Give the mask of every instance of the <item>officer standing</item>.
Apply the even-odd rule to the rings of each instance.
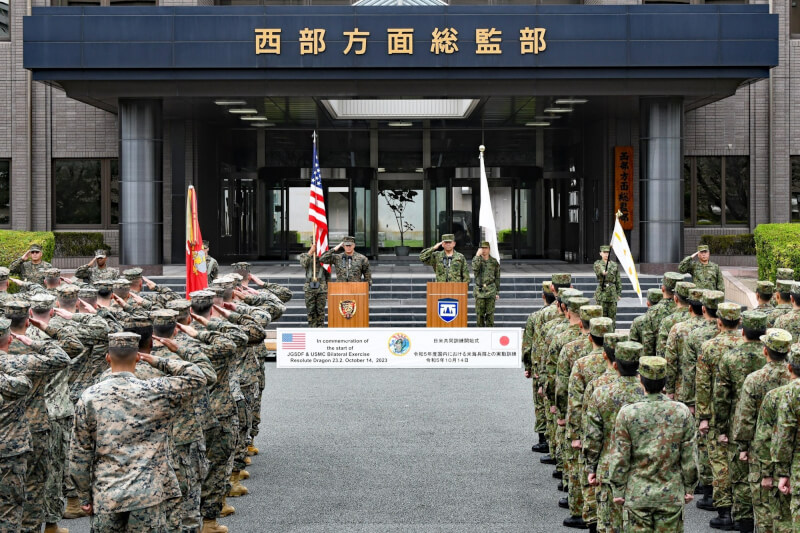
[[[355,238],[352,236],[346,236],[344,240],[333,249],[325,251],[319,258],[319,262],[333,265],[336,270],[336,281],[341,282],[359,282],[364,281],[372,285],[371,272],[371,268],[367,257],[355,251]],[[344,249],[344,253],[334,253],[341,249]]]
[[[474,287],[475,307],[478,327],[494,327],[495,300],[499,299],[500,279],[500,269],[498,261],[490,255],[489,241],[482,241],[479,248],[472,262],[472,267],[475,283]]]
[[[725,291],[724,280],[718,265],[710,261],[710,253],[708,245],[699,245],[696,252],[690,256],[685,257],[679,264],[679,271],[684,274],[691,274],[694,282],[698,287],[709,290]],[[698,261],[693,261],[696,257]]]
[[[217,260],[209,255],[209,240],[203,240],[203,249],[206,255],[207,279],[208,285],[219,276],[219,266]]]
[[[610,246],[604,245],[600,247],[600,259],[594,262],[594,272],[597,278],[598,285],[595,294],[595,299],[597,303],[603,307],[603,315],[615,321],[617,304],[622,294],[622,288],[619,270],[616,262],[609,260]]]
[[[437,282],[469,282],[469,273],[466,260],[463,255],[455,250],[455,239],[454,234],[442,234],[442,241],[431,247],[424,250],[420,253],[420,261],[424,264],[431,266],[433,268]],[[436,251],[442,246],[443,251]]]
[[[316,245],[312,243],[307,253],[298,255],[301,266],[305,269],[305,281],[304,286],[305,302],[309,327],[324,327],[325,319],[325,312],[327,297],[327,285],[330,278],[330,273],[319,262],[315,260],[316,252]]]
[[[87,283],[92,284],[99,280],[114,280],[120,277],[118,269],[107,266],[107,259],[106,250],[102,249],[95,250],[94,258],[89,263],[78,268],[75,273],[75,277],[81,279]]]
[[[25,281],[31,281],[43,285],[43,278],[42,271],[53,267],[48,261],[43,261],[42,248],[40,244],[32,244],[29,249],[23,256],[11,262],[9,266],[10,273],[18,275]]]

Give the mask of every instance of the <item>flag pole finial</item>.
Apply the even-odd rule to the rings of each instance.
[[[479,150],[481,153],[485,152],[485,147],[483,144],[479,146]]]
[[[615,214],[615,216],[617,219],[624,215],[623,214],[621,211],[622,210],[618,210]]]

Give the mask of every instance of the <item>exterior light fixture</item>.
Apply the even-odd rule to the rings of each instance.
[[[542,127],[549,126],[551,122],[541,121],[535,121],[533,122],[527,122],[526,121],[525,126],[532,127]]]
[[[413,123],[411,122],[400,121],[396,121],[394,122],[390,122],[389,121],[388,126],[393,127],[409,127],[413,125]]]
[[[549,107],[544,109],[545,114],[546,113],[569,113],[573,111],[573,109],[569,108],[568,108]]]
[[[252,115],[254,115],[258,113],[257,109],[251,108],[234,108],[228,110],[230,114]]]
[[[220,106],[241,105],[246,105],[247,102],[243,100],[231,100],[219,99],[214,101],[215,104]]]
[[[564,98],[555,100],[555,104],[560,105],[567,105],[584,104],[588,102],[588,99],[578,98]]]

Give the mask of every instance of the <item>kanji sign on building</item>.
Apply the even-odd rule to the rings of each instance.
[[[619,219],[620,224],[624,230],[633,230],[633,224],[634,201],[633,192],[633,148],[629,146],[616,146],[614,150],[615,201],[615,210],[622,213]]]

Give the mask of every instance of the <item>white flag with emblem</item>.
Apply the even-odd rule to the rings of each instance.
[[[625,234],[617,218],[615,221],[615,225],[611,241],[611,246],[619,262],[619,267],[626,273],[632,284],[640,300],[640,306],[642,303],[642,295],[637,272]]]
[[[485,171],[483,154],[485,148],[481,144],[479,157],[480,161],[480,174],[481,202],[479,214],[479,226],[483,228],[485,240],[489,242],[490,255],[500,262],[500,258],[495,221],[491,203],[487,177]]]

